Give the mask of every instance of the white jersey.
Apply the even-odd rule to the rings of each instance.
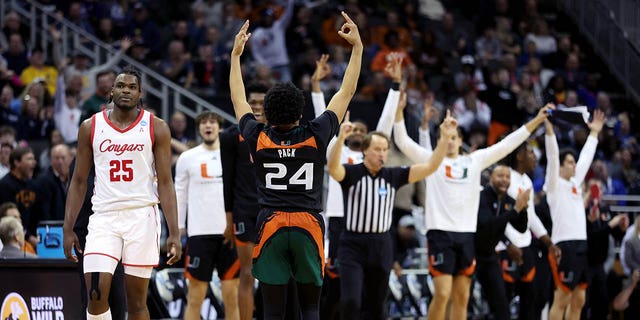
[[[154,138],[153,125],[153,115],[147,111],[141,110],[137,119],[127,129],[120,129],[108,119],[108,115],[111,110],[104,110],[92,116],[92,124],[91,139],[95,169],[95,186],[92,200],[94,212],[117,211],[150,206],[159,203],[153,149]]]
[[[581,151],[575,167],[575,175],[568,180],[561,178],[559,174],[560,163],[558,146],[555,135],[549,135],[545,134],[545,146],[548,162],[546,172],[544,189],[547,193],[547,199],[553,224],[552,235],[552,241],[556,244],[563,241],[578,240],[587,240],[587,225],[581,185],[589,169],[595,154],[598,142],[597,138],[590,136],[587,139]]]
[[[436,172],[426,178],[425,217],[425,224],[426,230],[439,230],[453,232],[476,232],[477,224],[477,215],[482,187],[480,180],[482,171],[492,164],[500,160],[527,139],[530,134],[524,125],[499,142],[489,147],[475,151],[467,155],[461,155],[455,158],[445,157]],[[430,145],[428,133],[422,130],[420,139],[423,146],[416,144],[407,134],[404,121],[394,123],[394,138],[399,150],[415,163],[420,163],[430,158],[433,152]]]
[[[532,240],[532,234],[538,238],[547,235],[547,231],[535,212],[533,189],[533,183],[527,174],[522,174],[511,168],[510,171],[510,183],[507,194],[514,199],[516,199],[520,193],[528,189],[531,189],[531,195],[529,198],[527,210],[528,224],[528,229],[521,233],[508,223],[505,230],[505,235],[513,244],[519,248],[523,248],[529,246]],[[498,252],[507,248],[500,242],[496,248]]]
[[[327,217],[344,217],[342,189],[340,184],[336,180],[329,176],[329,183],[326,208],[325,212]],[[363,162],[363,153],[360,151],[354,151],[346,146],[342,146],[342,150],[340,163],[345,164],[359,164]],[[327,155],[331,154],[327,151]],[[331,151],[331,148],[327,149]]]
[[[200,235],[223,235],[226,225],[226,214],[224,206],[222,168],[220,150],[207,150],[202,144],[180,154],[176,164],[175,185],[177,199],[178,221],[179,228],[187,228],[188,237]]]

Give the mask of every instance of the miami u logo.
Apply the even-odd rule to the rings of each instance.
[[[454,179],[466,179],[468,176],[468,168],[463,168],[453,167],[449,165],[445,165],[445,174],[447,178]]]

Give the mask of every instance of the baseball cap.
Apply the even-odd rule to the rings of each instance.
[[[410,215],[405,215],[399,220],[398,225],[404,227],[414,227],[415,229],[415,219]]]

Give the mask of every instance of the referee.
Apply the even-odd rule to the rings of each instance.
[[[341,164],[341,148],[333,148],[328,160],[329,174],[342,185],[345,213],[345,230],[340,239],[338,254],[340,258],[341,288],[340,298],[341,302],[341,319],[386,319],[386,314],[384,301],[387,295],[389,274],[393,263],[392,241],[389,231],[391,225],[393,203],[396,192],[402,185],[419,181],[435,171],[442,161],[446,152],[446,143],[439,143],[432,156],[426,162],[407,167],[384,167],[389,149],[389,139],[382,132],[374,131],[365,136],[362,146],[364,156],[363,163],[355,165]],[[441,127],[441,139],[446,140],[457,133],[457,121],[448,114]],[[342,145],[347,137],[353,132],[353,125],[347,118],[341,126],[336,145]]]

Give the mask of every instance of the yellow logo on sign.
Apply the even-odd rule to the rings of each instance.
[[[7,295],[4,299],[1,306],[0,311],[0,319],[19,320],[30,320],[30,316],[28,308],[26,303],[22,296],[18,293],[12,292]]]

